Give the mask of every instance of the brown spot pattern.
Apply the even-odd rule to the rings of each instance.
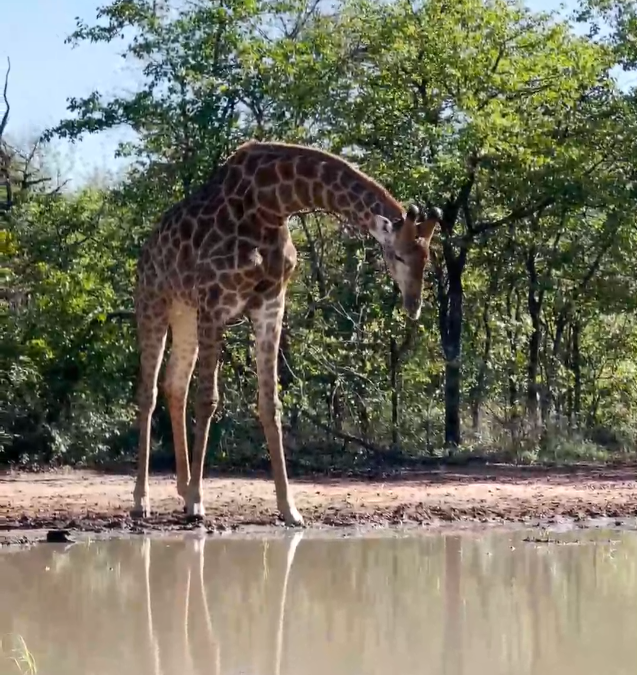
[[[178,230],[179,236],[182,240],[189,240],[192,236],[195,226],[195,222],[191,218],[187,217],[180,222]]]
[[[294,167],[292,162],[288,161],[282,161],[278,163],[277,168],[279,174],[282,180],[286,182],[290,182],[294,179],[295,175]]]
[[[281,213],[281,206],[275,188],[266,188],[260,190],[258,194],[258,199],[261,206],[270,211],[279,214]]]
[[[224,183],[224,193],[229,196],[232,195],[240,184],[243,178],[243,174],[241,170],[237,167],[232,166],[229,170]]]
[[[279,181],[278,175],[274,165],[269,165],[267,166],[263,166],[258,168],[255,174],[254,183],[258,188],[269,187],[276,185]]]

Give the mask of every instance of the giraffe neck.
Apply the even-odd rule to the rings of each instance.
[[[391,220],[399,218],[403,213],[403,208],[383,187],[342,159],[329,153],[306,147],[283,144],[250,142],[237,150],[229,159],[224,168],[223,190],[230,209],[237,220],[252,211],[258,211],[259,217],[276,225],[290,216],[304,212],[323,211],[341,216],[366,232],[374,215],[381,215]]]

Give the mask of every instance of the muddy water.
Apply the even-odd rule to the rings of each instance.
[[[598,532],[558,535],[559,544],[522,542],[524,534],[489,533],[386,537],[317,537],[303,534],[266,539],[142,539],[84,542],[70,546],[48,545],[0,553],[0,636],[21,635],[34,657],[40,675],[165,674],[287,675],[488,674],[633,675],[637,666],[637,533]],[[19,672],[6,657],[12,643],[5,637],[0,673]]]

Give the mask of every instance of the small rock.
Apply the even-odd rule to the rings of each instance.
[[[69,530],[51,530],[47,532],[46,539],[47,543],[72,543],[73,541],[69,536]]]

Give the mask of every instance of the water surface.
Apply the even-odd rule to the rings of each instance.
[[[637,670],[637,533],[597,532],[558,535],[562,544],[523,543],[526,533],[506,534],[496,532],[402,536],[320,537],[301,534],[271,538],[144,539],[97,541],[72,545],[49,545],[0,553],[0,635],[21,635],[36,660],[38,675],[191,675],[394,675],[426,674],[473,675],[626,675]],[[6,657],[0,656],[0,673],[18,672]]]

